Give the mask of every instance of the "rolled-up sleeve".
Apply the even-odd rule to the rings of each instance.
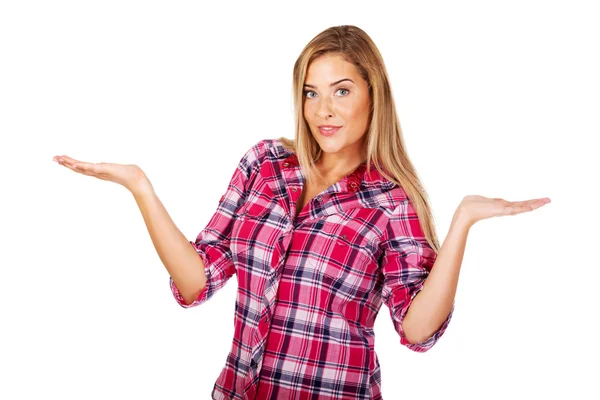
[[[382,294],[384,302],[389,309],[395,329],[400,337],[400,343],[410,349],[417,352],[425,352],[433,347],[446,330],[452,317],[454,309],[454,303],[447,318],[438,329],[427,340],[417,343],[412,343],[407,340],[402,327],[402,323],[415,296],[421,291],[437,257],[437,253],[428,243],[419,222],[417,214],[407,197],[392,213],[381,243],[383,250],[381,264],[381,272],[383,276],[383,287]]]
[[[231,233],[235,220],[235,211],[239,208],[246,198],[260,167],[260,163],[267,149],[268,140],[261,140],[250,148],[241,159],[231,178],[225,193],[221,196],[216,210],[206,226],[197,236],[195,240],[190,242],[204,263],[207,281],[205,286],[194,301],[187,305],[172,278],[169,279],[170,288],[176,301],[184,308],[190,308],[200,305],[209,299],[228,282],[229,278],[236,272],[230,248]]]

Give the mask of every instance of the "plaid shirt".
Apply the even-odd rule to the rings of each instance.
[[[414,296],[421,290],[437,255],[427,243],[412,206],[402,188],[383,177],[374,168],[366,175],[366,163],[313,198],[295,218],[296,208],[305,180],[295,154],[285,149],[278,139],[266,139],[258,142],[243,156],[213,216],[192,244],[204,262],[207,279],[206,287],[192,304],[185,303],[171,278],[170,287],[177,302],[184,308],[195,307],[210,299],[236,273],[238,284],[232,346],[212,391],[212,399],[382,399],[380,366],[374,348],[374,322],[382,304],[388,307],[401,344],[416,352],[425,352],[437,342],[448,326],[454,307],[438,330],[427,341],[412,344],[405,338],[401,324]]]

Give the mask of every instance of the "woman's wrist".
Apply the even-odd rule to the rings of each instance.
[[[143,196],[148,194],[152,194],[154,191],[153,187],[150,181],[142,170],[140,168],[140,176],[135,179],[132,183],[128,185],[127,189],[131,192],[134,197]]]
[[[466,229],[470,229],[474,222],[472,222],[471,217],[467,209],[461,204],[457,208],[453,216],[452,225],[457,225],[462,227]]]

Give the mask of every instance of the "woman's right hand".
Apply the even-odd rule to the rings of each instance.
[[[55,156],[53,160],[70,169],[81,174],[95,177],[100,179],[114,182],[123,186],[134,194],[145,189],[151,188],[150,181],[139,166],[132,164],[104,163],[106,162],[95,163],[83,162],[64,155],[60,156]]]

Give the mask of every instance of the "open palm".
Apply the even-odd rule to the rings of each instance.
[[[111,181],[121,185],[132,191],[144,185],[148,185],[149,181],[141,168],[134,164],[126,164],[108,163],[104,162],[96,163],[85,162],[74,159],[65,155],[60,156],[55,156],[53,160],[70,169],[81,174],[95,177],[102,180]]]
[[[550,202],[548,197],[543,198],[512,202],[501,198],[489,198],[477,195],[469,195],[464,197],[460,205],[468,217],[471,225],[478,221],[493,217],[510,215],[514,215],[534,210]]]

